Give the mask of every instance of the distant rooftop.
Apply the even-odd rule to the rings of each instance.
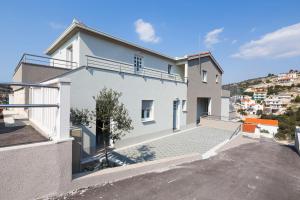
[[[249,124],[259,124],[273,126],[278,126],[278,120],[263,119],[253,118],[246,118],[244,122],[244,123]]]

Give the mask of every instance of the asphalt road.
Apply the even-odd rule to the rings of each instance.
[[[99,187],[85,189],[59,198],[60,199],[74,199],[78,200],[83,199],[87,200],[102,199],[123,199],[127,200],[142,199],[146,200],[151,199],[163,199],[161,200],[174,199],[229,200],[271,200],[300,199],[300,157],[295,153],[293,149],[287,146],[282,146],[268,140],[261,140],[260,142],[247,144],[225,151],[210,159],[193,162],[165,172],[146,174]]]

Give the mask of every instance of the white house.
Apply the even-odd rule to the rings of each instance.
[[[115,145],[121,147],[138,142],[157,134],[161,135],[197,125],[201,115],[228,115],[229,101],[221,101],[222,95],[222,78],[223,70],[210,52],[201,53],[190,56],[185,56],[178,58],[174,58],[115,37],[91,28],[77,21],[73,22],[45,52],[50,57],[49,62],[50,67],[40,63],[36,64],[29,63],[29,59],[22,59],[16,69],[13,77],[13,81],[39,82],[60,77],[69,78],[71,82],[71,108],[95,110],[95,104],[93,98],[103,87],[111,88],[123,94],[120,101],[124,103],[133,121],[134,129]],[[85,153],[90,154],[96,151],[103,142],[102,134],[97,131],[95,126],[83,127],[83,145]],[[25,90],[25,102],[28,101]]]

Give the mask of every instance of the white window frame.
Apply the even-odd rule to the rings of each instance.
[[[187,112],[187,100],[182,100],[182,110],[183,112]]]
[[[220,75],[216,74],[216,83],[219,83],[219,76]]]
[[[208,72],[206,70],[202,70],[202,82],[208,83],[207,82]]]
[[[154,100],[142,100],[141,111],[141,118],[142,122],[145,122],[154,121]]]
[[[143,57],[141,55],[135,54],[134,57],[134,67],[136,71],[140,71],[140,70],[143,66]]]

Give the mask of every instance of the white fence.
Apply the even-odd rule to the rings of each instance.
[[[56,118],[59,107],[48,107],[44,108],[42,107],[38,107],[36,108],[30,108],[29,111],[29,120],[35,124],[40,130],[50,138],[54,138],[56,135]],[[59,90],[55,88],[35,88],[31,87],[29,91],[29,98],[30,104],[58,104],[58,98]]]
[[[58,88],[36,87],[31,87],[29,91],[29,104],[36,105],[41,105],[41,106],[29,108],[29,119],[35,127],[41,131],[45,136],[53,140],[62,140],[70,138],[69,134],[70,114],[70,83],[68,80],[57,79],[42,83],[43,84],[57,87]]]

